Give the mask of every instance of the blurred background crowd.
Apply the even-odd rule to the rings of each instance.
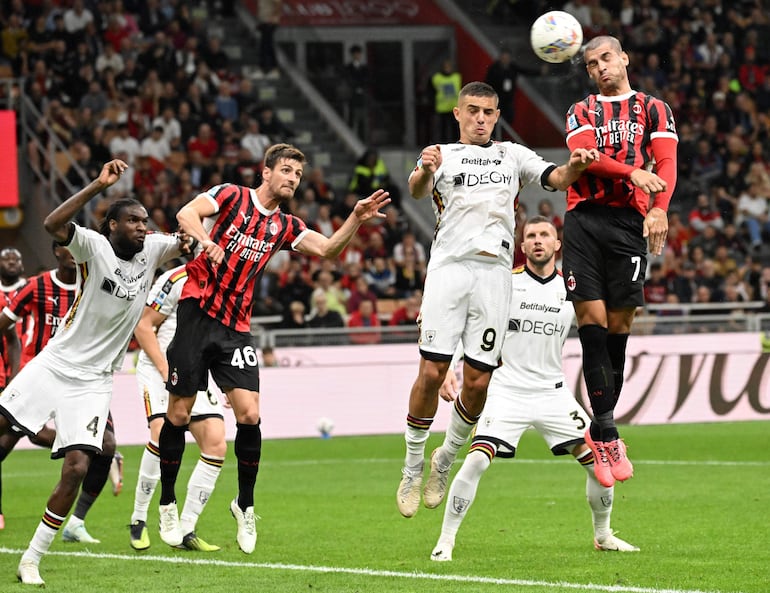
[[[247,76],[231,65],[220,35],[207,34],[209,20],[232,14],[232,2],[194,4],[177,0],[9,0],[2,2],[0,76],[19,78],[52,130],[68,148],[90,180],[110,158],[124,159],[133,169],[94,206],[95,218],[117,197],[134,196],[147,207],[154,230],[174,231],[176,210],[200,191],[227,181],[257,187],[264,150],[272,143],[290,141],[302,148],[301,131],[280,120],[278,106],[259,99],[260,81],[281,78],[274,58]],[[484,9],[495,18],[520,22],[548,9],[560,8],[574,14],[583,25],[586,40],[602,33],[619,37],[630,57],[631,85],[666,100],[673,110],[679,134],[679,181],[670,214],[670,229],[665,254],[649,264],[645,292],[649,304],[734,303],[735,310],[750,302],[770,313],[770,11],[761,0],[743,1],[699,0],[572,0],[566,3],[490,0]],[[286,208],[323,234],[330,236],[350,212],[356,200],[381,186],[391,188],[394,200],[382,225],[364,227],[338,260],[321,262],[286,252],[272,259],[262,281],[254,315],[269,318],[269,326],[285,328],[365,327],[392,324],[414,325],[419,309],[430,238],[418,236],[400,205],[405,181],[393,178],[374,146],[362,153],[346,183],[335,187],[326,179],[324,168],[310,163],[300,190]],[[338,64],[340,76],[354,90],[368,84],[358,47],[348,64]],[[60,166],[45,159],[46,135],[24,147],[27,167]],[[537,210],[561,226],[559,196],[539,203]],[[348,106],[356,131],[366,140],[366,126],[353,100]],[[378,332],[354,334],[355,342],[378,342]],[[84,182],[73,167],[66,178],[77,188]],[[523,205],[518,215],[520,225],[528,215]],[[548,65],[541,72],[521,74],[548,77]]]

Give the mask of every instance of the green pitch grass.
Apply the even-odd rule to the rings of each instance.
[[[539,437],[530,432],[522,442],[517,460],[497,460],[483,477],[477,498],[458,536],[453,563],[434,563],[428,559],[439,532],[444,509],[421,509],[412,520],[400,517],[394,501],[403,457],[403,438],[399,435],[369,437],[265,441],[257,486],[258,544],[252,556],[240,553],[234,540],[235,524],[227,507],[235,492],[236,477],[232,444],[216,490],[198,526],[199,536],[224,548],[209,554],[171,550],[157,536],[157,493],[148,518],[152,547],[142,554],[130,549],[127,536],[141,447],[120,447],[125,457],[125,485],[122,495],[113,498],[108,485],[86,520],[90,533],[103,541],[97,545],[65,544],[58,535],[49,555],[42,560],[41,573],[50,591],[84,593],[112,591],[151,592],[360,592],[479,593],[509,591],[530,593],[593,592],[663,593],[723,592],[766,593],[770,588],[769,544],[770,474],[768,422],[623,428],[636,471],[634,479],[616,486],[613,526],[621,537],[641,547],[640,554],[601,553],[593,550],[590,514],[585,499],[585,472],[573,460],[552,457]],[[26,590],[14,582],[17,563],[39,521],[61,466],[43,450],[14,452],[3,465],[5,530],[0,533],[0,592]],[[197,447],[188,445],[177,494],[183,497],[189,471],[197,457]],[[432,435],[427,452],[440,443],[441,435]]]

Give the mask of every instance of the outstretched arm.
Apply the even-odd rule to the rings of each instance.
[[[140,347],[150,359],[163,377],[164,381],[168,379],[168,365],[166,357],[159,344],[156,333],[156,328],[160,326],[167,317],[149,306],[145,306],[142,316],[135,329],[134,334]]]
[[[339,229],[330,237],[326,237],[320,233],[310,230],[302,239],[296,247],[300,253],[328,258],[337,257],[351,239],[362,223],[373,218],[385,218],[385,214],[379,211],[391,201],[388,193],[380,188],[368,197],[358,201],[353,211]]]
[[[98,177],[81,190],[67,199],[55,209],[45,218],[44,225],[48,233],[52,235],[54,239],[61,243],[65,241],[70,237],[69,226],[72,220],[77,214],[92,198],[118,181],[121,175],[129,167],[123,160],[115,159],[105,164]]]
[[[548,185],[558,190],[565,190],[580,177],[582,173],[600,158],[600,154],[596,148],[592,149],[578,148],[573,150],[567,163],[553,169],[549,175],[547,181]]]

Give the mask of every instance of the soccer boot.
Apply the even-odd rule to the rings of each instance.
[[[87,532],[85,525],[82,521],[75,521],[73,516],[69,521],[62,531],[62,538],[64,542],[73,542],[91,544],[97,544],[101,541],[93,537]]]
[[[419,507],[421,494],[422,476],[422,471],[413,472],[406,468],[402,468],[402,477],[397,492],[397,505],[400,512],[404,517],[409,518],[415,515]]]
[[[213,552],[221,550],[219,546],[207,543],[194,532],[190,532],[184,536],[182,543],[177,548],[194,551],[207,552]]]
[[[626,454],[626,447],[623,441],[619,438],[603,444],[607,453],[609,464],[613,478],[618,481],[625,481],[633,476],[633,466]]]
[[[430,460],[430,472],[423,491],[423,501],[426,508],[432,509],[438,507],[444,499],[446,493],[449,474],[451,469],[451,465],[445,469],[441,469],[438,464],[437,458],[439,449],[437,448],[432,452]]]
[[[123,487],[123,457],[121,453],[115,451],[109,472],[109,478],[112,484],[112,491],[114,496],[120,495]]]
[[[237,530],[236,539],[240,548],[244,553],[248,554],[252,553],[255,547],[257,536],[256,528],[255,524],[256,520],[253,506],[249,507],[244,511],[237,505],[237,499],[233,499],[230,506],[231,513],[235,519],[237,524]]]
[[[613,487],[615,480],[611,469],[607,451],[604,445],[601,441],[595,441],[591,438],[590,429],[586,429],[584,437],[586,443],[593,452],[594,460],[594,473],[599,483],[605,487]]]
[[[140,551],[148,549],[151,545],[148,532],[145,521],[139,520],[135,521],[129,526],[130,530],[130,544],[133,549]]]
[[[597,536],[594,540],[594,546],[596,550],[605,551],[632,552],[637,552],[641,550],[639,548],[615,536],[614,532],[610,531],[609,533],[601,537]]]
[[[452,555],[454,544],[450,542],[446,541],[439,541],[433,550],[431,554],[431,561],[441,562],[452,561]]]
[[[17,571],[17,578],[22,584],[33,585],[41,587],[45,586],[45,582],[41,577],[39,573],[39,565],[29,560],[22,560],[19,565]]]

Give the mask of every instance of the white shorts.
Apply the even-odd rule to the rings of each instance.
[[[438,355],[438,359],[450,360],[461,340],[465,359],[482,363],[492,369],[497,368],[508,321],[511,290],[511,270],[499,264],[468,260],[460,262],[451,262],[429,272],[426,279],[418,326],[420,330],[419,344],[422,355]]]
[[[145,412],[148,422],[156,418],[162,418],[166,414],[168,406],[168,394],[162,377],[154,365],[139,362],[136,367],[136,375],[139,391],[144,403]],[[224,418],[221,402],[221,393],[210,377],[209,382],[210,387],[209,391],[198,391],[191,413],[191,421],[195,421],[213,417]]]
[[[44,350],[26,365],[0,395],[0,410],[28,436],[32,436],[41,430],[48,420],[53,419],[56,431],[51,458],[62,458],[67,451],[75,449],[101,452],[103,437],[111,403],[113,381],[112,372],[89,375],[78,374],[66,375],[72,370],[59,368],[44,356]]]
[[[512,457],[525,430],[532,428],[542,436],[555,456],[569,453],[573,445],[584,442],[584,434],[589,422],[587,414],[567,387],[545,390],[534,393],[517,393],[512,390],[502,390],[498,387],[490,386],[486,403],[477,424],[474,440],[490,441],[497,446],[499,457]]]

